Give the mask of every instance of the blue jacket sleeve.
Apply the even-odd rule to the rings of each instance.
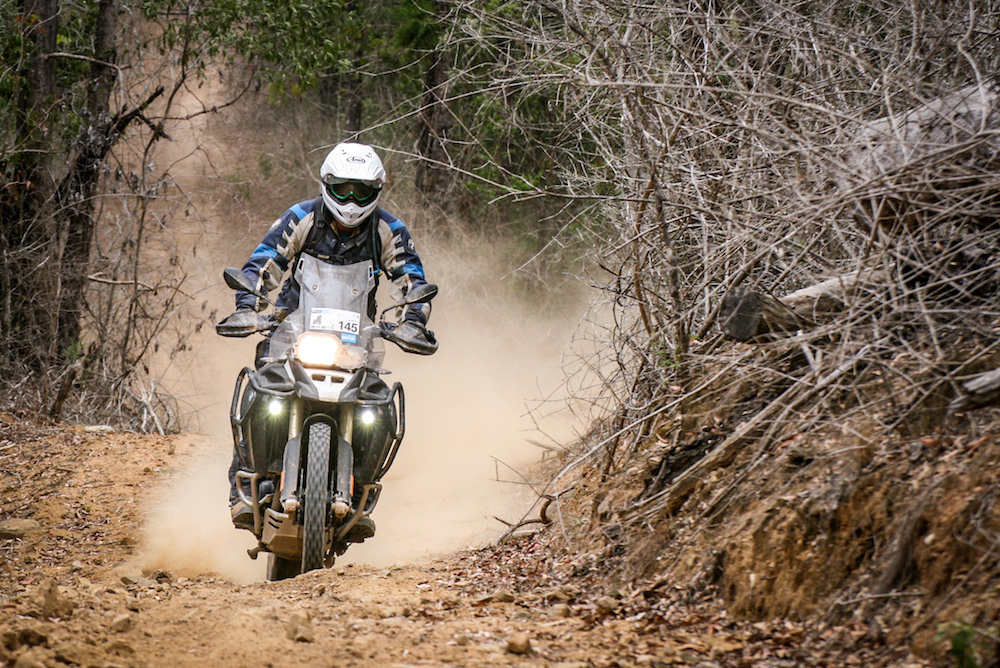
[[[304,241],[308,226],[303,224],[307,219],[311,221],[314,201],[310,200],[295,205],[286,211],[274,222],[242,268],[242,272],[247,276],[259,292],[266,294],[280,285],[284,273],[288,268],[290,260],[295,257]],[[259,311],[267,307],[265,302],[244,291],[238,291],[236,295],[236,308],[247,306]]]
[[[427,282],[423,264],[416,250],[414,241],[404,223],[382,209],[379,224],[379,230],[381,245],[381,266],[392,281],[391,297],[396,300],[400,299],[412,289]],[[405,307],[400,319],[426,325],[431,312],[430,304],[415,304]]]

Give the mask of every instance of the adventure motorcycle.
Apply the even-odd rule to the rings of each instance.
[[[216,327],[221,335],[244,337],[259,331],[268,337],[259,347],[255,367],[245,367],[238,375],[231,405],[231,424],[240,470],[236,471],[238,497],[253,511],[253,532],[260,543],[248,552],[254,560],[261,551],[269,552],[267,580],[278,580],[332,564],[349,547],[352,529],[373,511],[382,489],[380,481],[392,464],[405,432],[405,401],[400,382],[390,387],[380,378],[384,353],[383,338],[402,344],[394,338],[395,325],[385,321],[386,312],[409,304],[430,302],[438,288],[428,283],[412,289],[402,301],[382,311],[377,325],[373,320],[375,273],[372,261],[335,266],[303,253],[297,261],[292,275],[300,287],[299,307],[289,313],[256,314],[252,323],[239,329]],[[227,268],[223,274],[228,287],[264,298],[239,269]]]

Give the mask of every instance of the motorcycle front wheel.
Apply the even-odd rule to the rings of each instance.
[[[302,498],[303,506],[303,547],[301,569],[303,573],[323,567],[324,563],[326,521],[328,507],[329,485],[329,469],[332,434],[332,427],[324,422],[315,422],[309,426],[307,445],[307,463],[305,475],[305,490]]]

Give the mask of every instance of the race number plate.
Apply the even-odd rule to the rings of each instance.
[[[341,340],[348,343],[356,343],[360,328],[360,313],[338,309],[314,308],[310,314],[309,330],[317,330],[339,332],[341,336]]]

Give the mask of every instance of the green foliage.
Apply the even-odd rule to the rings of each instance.
[[[396,27],[390,44],[396,49],[397,54],[407,54],[411,56],[405,60],[412,60],[412,54],[419,52],[427,52],[438,46],[442,35],[442,23],[436,19],[433,4],[427,0],[412,0],[408,2],[399,2],[393,12],[394,23]]]
[[[28,34],[38,19],[35,15],[21,15],[20,4],[11,0],[0,0],[0,105],[0,129],[4,150],[0,156],[3,166],[8,169],[19,161],[17,153],[32,136],[45,135],[49,141],[70,142],[80,128],[85,107],[87,88],[85,83],[92,68],[86,58],[95,58],[93,39],[97,3],[63,3],[60,11],[56,44],[59,51],[83,58],[53,58],[55,77],[55,99],[46,100],[44,108],[32,110],[18,106],[20,99],[29,92],[26,68],[34,52],[34,46]],[[30,113],[31,117],[23,117],[23,113]]]
[[[89,57],[97,57],[93,44],[98,8],[98,2],[82,3],[70,3],[62,2],[61,7],[58,33],[56,39],[57,49],[63,52],[82,55]],[[60,90],[72,90],[76,93],[80,83],[90,75],[91,64],[85,60],[66,58],[59,58],[56,63],[56,87]]]
[[[274,162],[272,158],[269,154],[259,151],[257,161],[258,169],[261,175],[266,179],[270,179],[274,172]]]
[[[63,351],[63,359],[68,363],[70,363],[80,359],[84,356],[85,350],[85,344],[79,339],[73,339],[70,343]]]
[[[3,139],[3,147],[0,159],[4,167],[12,168],[17,156],[8,157],[7,153],[12,147],[16,109],[16,100],[22,93],[27,83],[20,66],[28,57],[32,49],[31,41],[26,39],[22,31],[22,18],[17,11],[17,4],[11,0],[0,0],[0,57],[0,135]],[[4,174],[4,178],[9,178],[10,174]]]
[[[167,15],[188,17],[169,22],[161,38],[161,47],[164,51],[185,48],[193,59],[203,55],[211,58],[238,59],[260,66],[259,75],[269,83],[269,97],[275,102],[316,88],[322,76],[340,75],[365,68],[389,49],[397,60],[404,52],[413,60],[413,50],[432,47],[436,39],[429,3],[425,0],[417,0],[377,3],[358,3],[351,0],[299,0],[280,4],[261,0],[145,0],[141,3],[144,15],[150,18]]]
[[[302,0],[284,3],[273,3],[260,0],[216,0],[203,2],[182,0],[146,0],[140,3],[143,14],[150,19],[166,16],[176,17],[165,23],[159,45],[163,52],[181,50],[189,62],[198,61],[201,57],[231,59],[238,57],[250,63],[280,65],[275,68],[263,68],[262,73],[268,78],[290,78],[298,81],[294,84],[283,84],[276,89],[284,93],[315,80],[315,72],[336,70],[340,64],[347,40],[357,33],[357,27],[353,24],[353,13],[346,10],[343,0]]]
[[[995,655],[995,649],[988,641],[986,636],[996,636],[997,632],[995,628],[988,629],[985,634],[972,625],[965,622],[955,621],[940,625],[934,642],[940,642],[947,639],[950,645],[949,652],[955,660],[955,665],[959,668],[981,668],[980,657],[989,657]]]

